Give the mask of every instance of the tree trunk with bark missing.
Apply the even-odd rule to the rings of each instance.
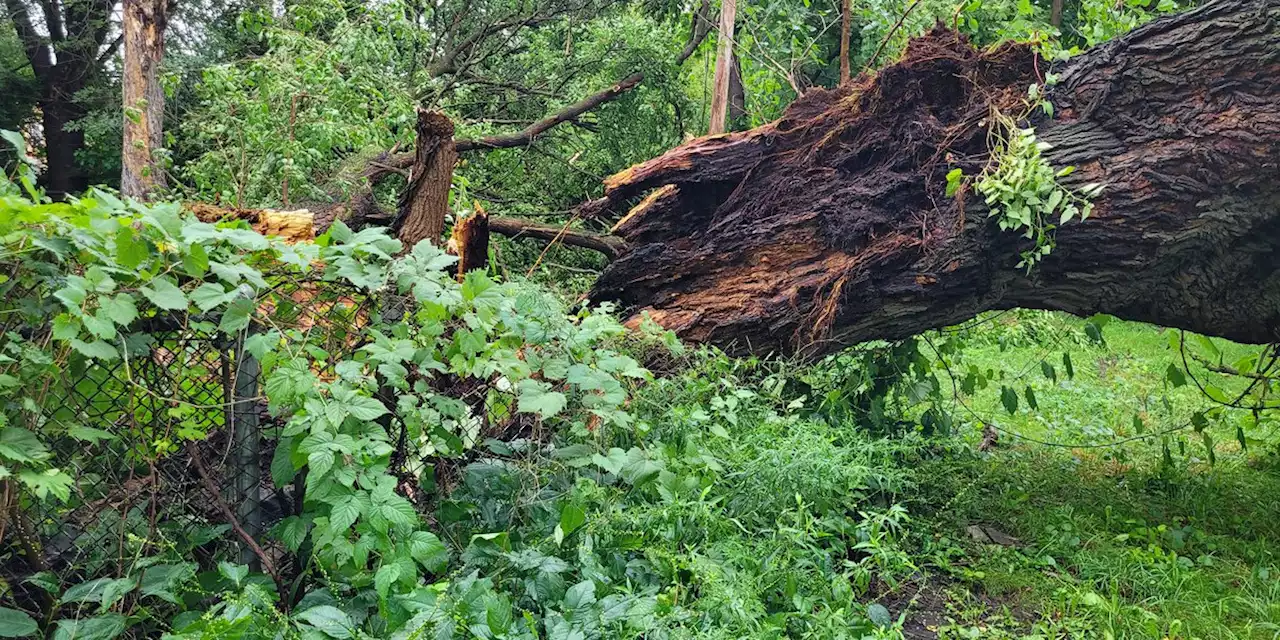
[[[1068,222],[1056,231],[1057,246],[1029,276],[1015,266],[1030,241],[998,228],[971,184],[947,199],[945,174],[958,167],[972,180],[990,162],[990,112],[1022,113],[1027,89],[1049,68],[1028,45],[1010,45],[979,52],[956,34],[939,29],[910,45],[901,62],[832,91],[811,90],[775,122],[743,133],[701,138],[606,180],[606,196],[583,207],[584,212],[614,211],[647,194],[613,229],[628,245],[599,278],[592,298],[614,299],[692,340],[719,344],[734,352],[782,352],[814,357],[871,339],[896,339],[964,321],[985,310],[1030,307],[1087,315],[1099,312],[1255,343],[1280,340],[1280,119],[1280,0],[1217,0],[1193,11],[1159,20],[1055,68],[1061,79],[1049,94],[1056,116],[1032,115],[1038,138],[1053,145],[1044,155],[1055,168],[1078,167],[1062,184],[1106,183],[1089,220]]]
[[[847,84],[851,79],[850,42],[851,37],[852,7],[852,0],[843,0],[842,7],[842,20],[840,42],[840,69],[839,84]]]
[[[418,242],[425,239],[438,245],[442,243],[453,171],[458,156],[453,138],[454,125],[444,113],[419,109],[417,122],[415,158],[408,183],[401,196],[397,215],[392,227],[403,244],[406,251]]]
[[[164,52],[164,33],[167,22],[167,0],[125,0],[122,25],[124,50],[122,78],[124,122],[123,137],[121,191],[124,195],[146,200],[156,191],[165,187],[164,173],[153,154],[163,146],[164,91],[160,83],[159,72]]]
[[[477,203],[475,213],[457,222],[451,233],[450,248],[458,256],[457,277],[461,281],[467,272],[485,269],[488,264],[489,232],[489,216]]]
[[[736,0],[722,0],[717,46],[718,51],[715,65],[708,134],[718,134],[727,131],[730,96],[730,81],[734,44],[734,31],[736,8]]]

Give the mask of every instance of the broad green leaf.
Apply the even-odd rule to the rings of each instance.
[[[100,340],[96,340],[87,343],[78,339],[71,339],[69,342],[76,351],[90,358],[111,361],[119,359],[119,353],[116,347],[109,343]]]
[[[1214,401],[1223,404],[1231,404],[1232,401],[1222,389],[1213,385],[1206,385],[1204,389],[1205,394]]]
[[[0,607],[0,637],[7,638],[17,638],[33,636],[38,632],[37,622],[25,612],[5,607]]]
[[[64,603],[73,603],[92,602],[102,604],[104,608],[108,607],[125,594],[137,587],[137,580],[132,578],[99,578],[70,587],[62,596],[60,600]]]
[[[520,412],[527,413],[535,413],[544,418],[552,417],[564,409],[567,403],[567,398],[563,393],[552,391],[550,385],[545,382],[532,379],[520,380],[517,386],[519,392],[518,399],[518,407]]]
[[[343,611],[331,605],[322,605],[309,608],[294,615],[295,619],[303,622],[330,637],[341,640],[345,640],[353,636],[354,624],[350,617]]]
[[[218,330],[226,334],[233,334],[241,331],[249,326],[252,314],[255,308],[255,301],[247,297],[236,297],[224,310],[220,320]]]
[[[44,460],[51,455],[48,449],[33,432],[19,427],[10,426],[0,428],[0,458],[21,463],[30,463]]]
[[[424,531],[415,531],[410,538],[410,554],[423,568],[432,573],[437,574],[442,573],[448,563],[449,553],[447,547],[435,534]]]
[[[893,624],[892,616],[886,607],[878,603],[874,603],[867,606],[867,616],[868,620],[878,627],[887,628]]]
[[[139,237],[132,226],[122,226],[118,231],[115,238],[116,244],[116,262],[126,270],[134,270],[149,256],[150,250],[146,240]]]
[[[375,574],[374,579],[375,589],[379,596],[383,599],[387,598],[391,587],[400,577],[401,571],[401,565],[396,562],[386,562],[379,567]]]
[[[155,565],[147,568],[144,573],[139,588],[139,593],[143,596],[154,596],[173,604],[181,604],[177,592],[184,582],[194,578],[197,569],[197,565],[189,563]]]
[[[1031,410],[1036,411],[1038,410],[1038,403],[1032,387],[1031,386],[1027,386],[1024,394],[1028,405]]]
[[[185,294],[175,285],[166,278],[157,278],[151,282],[149,286],[143,286],[140,290],[155,306],[161,309],[174,311],[187,309],[187,299]]]
[[[223,285],[219,283],[205,283],[193,290],[190,295],[190,299],[203,313],[221,305],[227,301],[228,297],[227,293]]]
[[[295,552],[299,549],[306,538],[307,532],[307,526],[305,521],[301,517],[296,516],[290,516],[277,525],[274,532],[277,538],[291,551]]]
[[[127,619],[123,615],[115,613],[110,613],[90,618],[68,619],[59,620],[53,635],[53,640],[112,640],[122,635],[127,629]]]
[[[585,512],[579,507],[573,504],[568,504],[562,509],[560,520],[555,531],[555,541],[557,545],[561,544],[565,537],[569,536],[579,528],[585,524],[586,520]]]
[[[1019,399],[1017,393],[1011,388],[1007,386],[1002,386],[1001,393],[1001,403],[1009,414],[1015,414],[1018,408]]]
[[[104,441],[115,440],[117,436],[107,431],[77,424],[72,424],[67,429],[67,434],[75,439],[92,444]]]
[[[209,270],[210,263],[208,253],[204,246],[198,243],[193,243],[188,249],[186,254],[183,257],[183,267],[187,274],[194,278],[201,279]]]
[[[592,580],[584,580],[569,588],[565,595],[563,602],[563,609],[567,616],[571,613],[579,615],[587,610],[596,602],[595,585]]]
[[[329,517],[329,523],[330,531],[337,533],[346,531],[357,521],[362,511],[362,505],[358,495],[352,495],[343,499],[332,507]]]
[[[380,402],[373,398],[365,396],[355,395],[348,400],[345,404],[345,408],[351,416],[360,420],[367,421],[375,420],[388,412],[385,406]]]
[[[65,502],[70,498],[71,488],[74,483],[74,479],[66,473],[53,468],[40,471],[29,469],[23,469],[18,473],[18,477],[38,498],[43,499],[50,495],[57,497],[60,501]]]
[[[223,561],[218,563],[217,569],[219,574],[236,586],[240,586],[248,576],[249,572],[249,568],[247,565],[233,564],[227,561]]]
[[[101,311],[117,325],[121,327],[126,327],[134,321],[138,316],[136,305],[132,296],[122,293],[110,298],[100,299]]]
[[[1169,364],[1165,376],[1166,380],[1175,387],[1180,387],[1185,385],[1187,381],[1184,373],[1180,368],[1173,364]]]
[[[1209,425],[1209,424],[1204,412],[1199,411],[1192,413],[1191,421],[1193,428],[1196,432],[1203,432]]]

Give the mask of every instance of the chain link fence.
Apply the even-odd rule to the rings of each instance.
[[[5,527],[0,527],[0,574],[16,602],[36,603],[42,598],[28,577],[49,571],[64,587],[94,578],[126,576],[137,559],[169,551],[211,570],[222,559],[261,569],[260,552],[289,580],[297,576],[303,565],[268,533],[280,520],[302,512],[304,477],[277,487],[270,468],[286,420],[268,411],[262,368],[244,346],[253,332],[297,332],[285,343],[304,347],[319,380],[334,380],[338,363],[354,355],[365,342],[371,320],[392,327],[413,310],[410,299],[388,295],[372,296],[348,285],[276,276],[270,291],[257,297],[256,323],[236,336],[217,331],[218,317],[156,316],[138,319],[122,337],[124,357],[111,362],[70,358],[65,379],[49,380],[47,389],[31,390],[46,425],[40,436],[53,453],[52,464],[73,477],[69,500],[38,496],[7,482]],[[391,462],[400,492],[428,515],[443,495],[462,481],[465,467],[476,460],[517,457],[509,443],[539,441],[541,422],[517,412],[514,392],[498,377],[487,379],[419,371],[412,382],[426,385],[455,408],[433,436],[415,435],[392,414],[383,419],[394,448]],[[50,292],[1,289],[0,337],[13,331],[29,338],[49,339],[51,314],[29,313],[35,308],[57,308]],[[377,396],[390,409],[398,402],[394,389],[381,388]]]
[[[33,390],[47,428],[40,435],[53,452],[53,464],[73,477],[69,500],[26,494],[7,497],[9,533],[0,543],[4,577],[17,598],[27,577],[42,570],[52,572],[64,585],[98,577],[122,575],[136,558],[164,549],[209,562],[226,559],[256,566],[259,560],[233,529],[238,526],[278,560],[286,560],[284,551],[266,535],[273,523],[300,510],[301,494],[296,486],[276,487],[268,471],[283,422],[267,411],[261,367],[245,349],[245,340],[254,331],[294,329],[305,334],[319,377],[332,376],[334,365],[357,350],[377,300],[354,289],[328,282],[276,278],[274,287],[258,301],[262,323],[231,337],[216,330],[218,318],[161,316],[139,319],[124,337],[123,358],[109,362],[71,359],[66,379],[48,381],[48,389]],[[14,311],[14,305],[41,305],[49,292],[4,290],[4,311]],[[48,326],[23,326],[12,319],[30,314],[7,313],[3,336],[12,330],[29,336],[47,336]]]

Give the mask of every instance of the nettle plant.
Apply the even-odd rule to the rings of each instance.
[[[483,442],[482,425],[519,416],[553,428],[571,440],[632,422],[625,408],[631,382],[651,377],[634,359],[618,352],[625,329],[603,309],[570,310],[552,294],[527,284],[496,281],[476,271],[458,283],[447,269],[456,260],[428,242],[399,257],[402,245],[379,228],[353,232],[339,221],[314,243],[289,244],[257,234],[242,221],[212,224],[195,220],[174,203],[140,204],[98,190],[64,203],[48,203],[32,185],[32,172],[24,166],[16,180],[0,179],[0,277],[11,327],[0,346],[0,481],[16,495],[15,510],[39,501],[55,505],[73,499],[78,489],[53,441],[97,442],[136,437],[123,426],[81,424],[58,413],[53,391],[75,371],[106,365],[131,369],[154,342],[145,329],[148,318],[170,318],[192,332],[237,336],[261,364],[268,409],[282,422],[270,473],[281,488],[304,476],[301,513],[278,522],[269,535],[303,559],[304,574],[283,593],[268,580],[244,579],[242,566],[221,566],[222,579],[204,583],[193,566],[181,571],[183,586],[166,584],[166,593],[204,590],[199,584],[221,584],[227,591],[200,615],[173,618],[171,631],[182,637],[217,635],[287,621],[288,634],[347,638],[364,623],[379,635],[398,629],[450,588],[446,581],[431,585],[428,576],[444,576],[452,554],[397,486],[406,460],[460,455]],[[303,277],[397,300],[396,312],[371,312],[364,319],[352,355],[342,358],[324,350],[323,327],[296,328],[277,324],[274,283]],[[155,462],[179,453],[183,441],[133,443],[136,455]],[[119,608],[129,599],[98,600],[114,628],[142,618]],[[466,402],[454,390],[476,380],[491,391],[483,403]],[[35,622],[23,612],[0,607],[0,623],[11,617],[25,629]],[[192,442],[209,435],[196,428],[166,436]],[[140,394],[164,393],[127,378]],[[282,613],[301,597],[290,618]]]

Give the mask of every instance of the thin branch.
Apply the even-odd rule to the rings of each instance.
[[[896,23],[882,40],[864,68],[864,72],[870,70],[874,65],[877,59],[888,43],[902,26],[906,19],[915,8],[921,3],[920,0],[914,0],[911,5],[907,7]]]
[[[96,61],[97,65],[102,65],[114,57],[115,53],[117,52],[123,41],[123,32],[114,38],[113,40],[98,57]]]
[[[571,230],[567,226],[543,224],[515,218],[491,216],[489,220],[489,230],[515,239],[530,238],[552,242],[560,242],[566,245],[589,249],[601,253],[611,260],[617,257],[626,247],[625,242],[616,236],[595,234],[581,231]]]
[[[287,585],[277,571],[271,559],[253,537],[244,530],[235,514],[223,499],[204,462],[194,441],[188,441],[186,445],[187,452],[205,489],[209,494],[214,503],[232,529],[259,559],[264,569],[275,582],[281,598],[281,602],[287,607]]]
[[[455,143],[457,151],[461,152],[479,149],[490,149],[528,146],[537,136],[558,125],[573,120],[629,91],[639,84],[644,77],[643,72],[636,72],[609,88],[568,106],[516,133],[491,136],[474,140],[460,140]]]
[[[681,65],[694,54],[711,30],[711,5],[710,0],[702,0],[698,9],[693,13],[689,38],[684,48],[675,60],[676,67]]]

